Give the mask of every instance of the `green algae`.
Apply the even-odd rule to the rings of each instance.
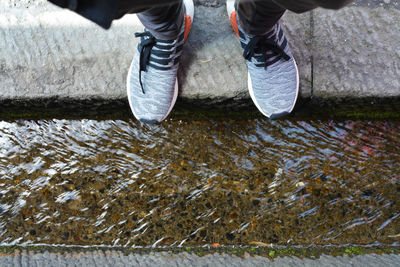
[[[5,101],[0,101],[0,119],[6,120],[15,119],[39,119],[52,118],[75,119],[81,118],[92,119],[129,119],[133,117],[126,99],[122,99],[110,101],[106,101],[102,99],[94,99],[78,101],[77,100],[43,99],[35,100]],[[400,97],[373,98],[373,97],[357,99],[355,98],[333,98],[327,99],[314,97],[307,99],[299,99],[294,110],[288,118],[332,119],[400,119]],[[193,100],[183,99],[179,99],[170,117],[176,119],[244,118],[252,119],[262,117],[262,115],[255,107],[250,98],[237,100],[233,99],[222,100],[208,99]]]
[[[274,258],[275,254],[276,254],[274,250],[269,251],[269,254],[268,255],[272,258]]]

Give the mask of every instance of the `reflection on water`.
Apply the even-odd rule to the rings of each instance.
[[[225,245],[270,243],[277,244],[370,244],[375,243],[392,244],[400,241],[400,122],[358,121],[273,121],[256,119],[252,120],[169,121],[157,126],[141,126],[132,121],[52,120],[0,122],[0,244],[59,244],[141,246],[157,246],[202,245],[216,243]]]

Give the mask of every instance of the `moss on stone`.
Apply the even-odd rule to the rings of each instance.
[[[122,99],[113,101],[107,101],[96,99],[80,101],[70,100],[48,99],[40,99],[29,102],[25,101],[4,101],[0,102],[0,119],[6,120],[17,119],[41,119],[52,118],[75,119],[83,118],[90,119],[129,119],[133,117],[126,100]],[[357,99],[341,98],[323,99],[319,98],[305,99],[299,99],[293,112],[290,116],[295,118],[340,119],[400,119],[400,97],[393,97],[391,98],[369,98]],[[170,117],[176,119],[194,118],[198,119],[221,118],[263,118],[261,114],[255,107],[250,99],[234,100],[236,99],[220,100],[206,99],[194,101],[195,100],[180,99],[177,103]]]

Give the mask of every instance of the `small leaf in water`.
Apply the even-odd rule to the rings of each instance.
[[[388,235],[389,238],[400,238],[400,234],[395,234],[397,235]]]
[[[31,210],[29,209],[25,209],[27,210],[23,211],[23,215],[27,216],[27,215],[31,213]]]
[[[250,245],[261,246],[270,246],[273,244],[270,244],[258,241],[253,241],[249,242]]]
[[[74,240],[76,241],[80,241],[81,240],[79,236],[75,234],[74,235]]]
[[[251,230],[255,230],[254,229],[256,225],[256,221],[252,219],[251,224]]]
[[[272,250],[269,252],[269,256],[273,258],[275,255],[275,251]]]
[[[120,219],[120,215],[117,213],[116,212],[113,216],[113,220],[116,221],[118,221]]]

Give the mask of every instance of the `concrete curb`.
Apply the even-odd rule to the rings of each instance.
[[[137,254],[133,253],[127,254],[117,251],[98,251],[57,253],[49,252],[39,252],[17,251],[13,253],[0,255],[0,266],[185,266],[183,267],[192,266],[358,266],[362,267],[369,266],[397,266],[400,261],[400,256],[392,254],[384,255],[380,255],[372,254],[352,257],[346,256],[340,257],[336,257],[324,255],[317,259],[303,259],[292,257],[275,258],[274,261],[260,256],[253,257],[248,255],[243,258],[225,254],[212,254],[201,257],[188,253],[183,253],[175,254],[167,252],[154,252],[147,254]]]
[[[132,35],[143,28],[135,15],[128,15],[114,24],[111,30],[105,31],[88,21],[69,11],[60,9],[49,4],[44,0],[24,1],[9,0],[0,2],[0,101],[11,100],[31,100],[55,98],[61,99],[84,100],[92,99],[117,100],[126,98],[125,78],[137,41]],[[400,97],[400,51],[398,47],[400,40],[400,9],[398,1],[382,0],[367,0],[335,12],[322,9],[299,15],[288,12],[284,17],[283,22],[301,73],[301,97],[313,95],[319,98],[346,97],[356,98],[373,97]],[[202,0],[197,2],[194,27],[185,49],[179,80],[181,87],[180,97],[187,99],[212,99],[216,101],[230,99],[248,99],[246,66],[241,56],[241,50],[229,24],[224,5],[205,5]]]

